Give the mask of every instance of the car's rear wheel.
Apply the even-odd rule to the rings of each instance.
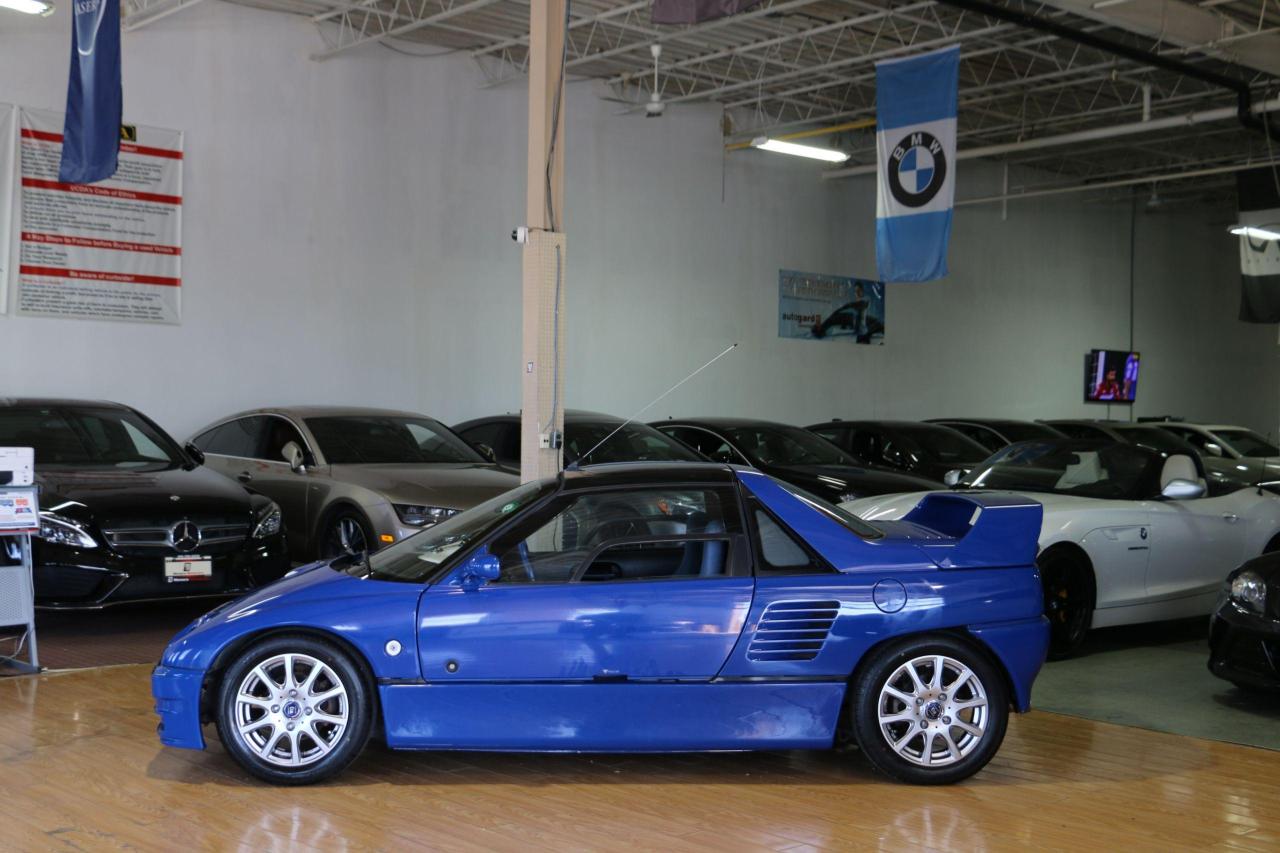
[[[372,696],[359,667],[346,652],[326,642],[306,636],[285,636],[268,639],[249,648],[225,671],[219,688],[216,723],[222,744],[241,766],[256,777],[278,784],[308,784],[331,777],[346,767],[362,750],[369,737],[372,720]]]
[[[340,509],[330,515],[323,526],[320,540],[319,555],[320,559],[332,559],[344,556],[352,556],[364,553],[372,553],[377,547],[375,537],[370,524],[360,513],[351,509]]]
[[[874,767],[892,778],[914,784],[947,784],[962,780],[981,770],[995,754],[1004,738],[1008,717],[1008,700],[1003,676],[982,652],[947,634],[905,638],[880,650],[860,669],[850,710],[857,743]]]
[[[1081,559],[1064,550],[1050,550],[1043,553],[1038,560],[1043,589],[1045,614],[1050,624],[1049,659],[1055,660],[1069,657],[1079,649],[1091,627],[1095,596],[1092,572]]]

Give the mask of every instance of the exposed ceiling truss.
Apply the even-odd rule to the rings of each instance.
[[[1043,170],[1053,180],[1113,182],[1120,178],[1280,159],[1275,143],[1227,118],[1192,128],[1169,128],[1158,120],[1235,105],[1234,95],[1219,86],[932,0],[767,0],[736,16],[687,26],[659,26],[650,21],[650,0],[572,0],[566,62],[571,79],[595,79],[603,97],[617,101],[619,115],[641,115],[654,85],[650,45],[663,44],[657,88],[670,110],[691,103],[716,103],[724,110],[728,142],[875,116],[875,61],[957,43],[962,46],[959,133],[960,148],[1001,148],[1000,160]],[[1147,51],[1175,57],[1249,85],[1258,103],[1280,94],[1280,0],[996,0],[1017,9]],[[246,4],[310,16],[324,38],[312,58],[325,60],[379,44],[425,55],[468,54],[482,72],[484,86],[500,86],[525,76],[530,0],[235,0]],[[1010,143],[1144,121],[1164,129],[1021,151]],[[140,26],[201,0],[126,0],[126,28]],[[852,153],[851,167],[874,161],[874,144],[868,131],[853,131],[832,141]],[[1208,196],[1220,193],[1225,173],[1215,172],[1202,182],[1188,181],[1184,192],[1202,184]],[[1280,125],[1280,110],[1269,116]]]

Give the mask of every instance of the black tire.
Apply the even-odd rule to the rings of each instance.
[[[317,558],[325,560],[365,553],[372,553],[377,550],[377,540],[371,525],[362,513],[355,509],[343,507],[329,513],[320,527],[317,548]],[[364,548],[351,540],[356,534],[363,540]]]
[[[250,774],[273,784],[294,785],[312,784],[337,775],[361,753],[370,737],[373,717],[372,691],[361,670],[351,656],[333,644],[312,637],[295,635],[269,638],[243,651],[224,673],[218,690],[216,722],[220,740],[229,754]],[[283,679],[283,656],[292,661],[295,696],[289,695],[290,685]],[[242,702],[241,688],[253,681],[248,694],[266,702],[263,706]],[[323,665],[308,689],[306,682],[311,673],[308,660]],[[274,694],[254,671],[260,665],[272,680]],[[311,701],[340,687],[344,696]],[[341,726],[327,721],[328,717],[344,719]]]
[[[1077,556],[1064,550],[1050,550],[1041,554],[1037,561],[1041,576],[1044,599],[1044,610],[1050,624],[1049,660],[1058,660],[1070,657],[1078,651],[1091,627],[1095,600],[1095,584],[1091,568]]]
[[[908,637],[883,647],[861,666],[854,685],[849,710],[858,746],[877,770],[898,781],[926,785],[950,784],[968,778],[983,768],[998,751],[1007,727],[1009,704],[1004,675],[987,655],[955,637],[941,634]],[[902,687],[913,683],[905,669],[913,663],[925,689],[908,692]],[[923,701],[908,703],[885,691],[889,688]],[[938,657],[943,661],[941,686],[932,681]],[[881,710],[889,717],[907,717],[882,723]],[[962,681],[960,667],[967,669],[971,675]]]

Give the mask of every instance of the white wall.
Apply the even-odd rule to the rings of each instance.
[[[523,83],[485,90],[467,58],[415,59],[373,47],[321,64],[306,59],[320,40],[306,19],[209,2],[124,37],[126,120],[186,130],[183,322],[178,328],[0,316],[2,355],[34,346],[41,359],[27,370],[0,367],[0,394],[95,396],[131,401],[181,436],[228,411],[274,403],[341,402],[415,408],[451,421],[519,407],[519,252],[508,237],[523,212],[526,104]],[[783,268],[874,276],[873,185],[864,180],[822,184],[812,166],[757,152],[723,156],[715,107],[676,107],[660,120],[616,116],[589,83],[577,82],[567,98],[567,402],[572,406],[628,413],[733,341],[740,349],[649,414],[735,413],[803,422],[830,417],[966,414],[1032,417],[1102,414],[1080,402],[1084,350],[1128,345],[1128,209],[1059,199],[1011,205],[1007,223],[995,207],[963,208],[956,215],[950,278],[937,284],[895,286],[888,295],[888,345],[877,348],[777,339],[777,270]],[[1221,232],[1221,214],[1185,211],[1140,217],[1135,344],[1145,356],[1138,414],[1164,412],[1241,422],[1274,432],[1280,376],[1274,328],[1239,325],[1234,246]],[[67,9],[44,21],[6,15],[0,34],[0,101],[59,109],[65,94]],[[958,188],[961,196],[991,191],[989,177],[967,163]]]

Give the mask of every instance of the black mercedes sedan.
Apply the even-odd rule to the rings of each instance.
[[[985,460],[990,454],[983,446],[952,428],[936,424],[906,421],[837,420],[811,425],[807,429],[833,443],[865,464],[883,466],[937,481],[944,481],[949,472],[956,471],[963,474]]]
[[[1208,666],[1213,674],[1247,690],[1280,693],[1280,552],[1271,552],[1246,562],[1228,576],[1210,621],[1210,654]]]
[[[150,419],[134,409],[116,403],[42,399],[0,400],[0,446],[33,447],[39,490],[40,532],[33,540],[35,598],[39,607],[90,610],[120,603],[162,599],[228,596],[241,593],[282,576],[289,568],[281,511],[274,502],[203,466],[201,452],[190,446],[183,448]]]
[[[650,461],[657,462],[706,462],[704,458],[681,443],[642,423],[626,423],[624,419],[613,415],[582,410],[566,409],[564,416],[564,463],[598,464],[602,463]],[[520,415],[508,414],[478,418],[455,425],[452,430],[483,454],[501,464],[519,470],[521,452]]]
[[[1041,440],[1053,440],[1067,437],[1066,434],[1045,423],[1008,419],[986,418],[933,418],[924,422],[938,424],[954,429],[980,444],[991,453],[998,451],[1011,444],[1022,441]]]
[[[940,482],[899,472],[866,467],[835,445],[804,429],[776,422],[728,418],[688,418],[663,421],[652,424],[658,430],[688,445],[713,461],[750,466],[837,503],[862,497],[943,488]]]

